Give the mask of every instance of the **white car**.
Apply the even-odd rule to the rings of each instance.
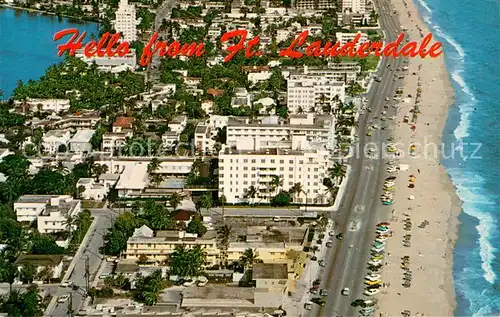
[[[183,286],[188,287],[195,285],[196,281],[197,280],[186,280],[184,284],[183,285]]]
[[[348,296],[350,292],[350,289],[346,287],[347,288],[342,289],[341,294],[345,296]]]
[[[69,299],[69,295],[68,294],[64,294],[64,295],[59,296],[57,300],[58,303],[64,303]]]
[[[111,275],[108,273],[102,273],[99,277],[99,279],[105,279],[109,276]]]
[[[66,287],[71,286],[73,285],[73,281],[69,280],[66,281],[62,282],[61,282],[60,286],[62,287]]]

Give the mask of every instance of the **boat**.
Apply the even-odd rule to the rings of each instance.
[[[379,294],[381,290],[378,288],[369,288],[371,289],[366,289],[363,294],[367,296],[373,296]]]

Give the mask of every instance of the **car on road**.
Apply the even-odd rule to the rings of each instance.
[[[64,294],[64,295],[59,296],[57,300],[58,303],[64,303],[69,299],[69,295],[68,294]]]
[[[196,284],[196,280],[188,279],[190,280],[186,280],[183,284],[183,286],[188,287],[192,286]]]
[[[319,260],[318,262],[319,266],[324,267],[327,265],[325,263],[324,260]]]
[[[317,261],[317,257],[316,256],[312,256],[311,259],[311,261]]]
[[[366,136],[371,136],[372,135],[372,131],[368,131],[366,134]]]
[[[391,98],[387,97],[386,96],[385,101],[390,101],[390,99]]]
[[[321,289],[320,291],[320,295],[323,296],[328,296],[328,291],[325,289]]]
[[[319,297],[314,297],[316,298],[312,298],[311,301],[312,302],[318,305],[323,306],[325,305],[326,301]]]
[[[310,293],[314,295],[316,295],[318,293],[318,289],[317,287],[314,287],[310,288]]]
[[[343,233],[340,233],[336,235],[336,237],[338,240],[342,240],[343,238]]]
[[[329,236],[334,236],[334,234],[335,234],[333,230],[331,231],[329,231]]]
[[[313,302],[307,302],[304,304],[304,308],[307,310],[312,310],[313,306]]]
[[[350,289],[347,287],[346,287],[342,289],[341,294],[344,296],[348,296],[350,292]]]
[[[331,248],[333,244],[332,241],[328,241],[326,244],[326,247]]]
[[[101,275],[100,273],[99,279],[105,279],[111,275],[108,273],[102,273]]]

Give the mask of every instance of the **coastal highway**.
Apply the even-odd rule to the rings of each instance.
[[[396,109],[390,107],[384,110],[385,98],[392,99],[397,87],[402,85],[400,80],[393,80],[396,69],[404,66],[403,59],[383,58],[377,75],[383,79],[380,83],[374,82],[367,94],[368,102],[367,106],[372,109],[371,113],[367,112],[359,117],[359,146],[349,161],[352,169],[346,189],[338,211],[331,214],[337,225],[337,232],[344,232],[344,238],[338,243],[333,255],[327,257],[327,264],[321,287],[328,290],[325,306],[319,308],[316,304],[310,315],[330,317],[335,316],[358,316],[357,309],[350,305],[355,299],[369,299],[361,293],[364,291],[364,277],[367,272],[366,266],[370,256],[371,244],[375,235],[375,224],[387,218],[393,208],[382,205],[379,198],[386,173],[384,160],[380,157],[373,159],[366,156],[364,149],[367,143],[376,144],[379,155],[384,149],[382,143],[387,141],[390,131],[374,130],[371,137],[366,136],[366,128],[374,117],[381,117],[381,112],[387,110],[387,117],[395,115]],[[386,36],[386,41],[393,41],[401,31],[397,16],[390,14],[393,10],[391,4],[385,0],[377,0],[376,5],[379,10],[380,22]],[[350,294],[346,296],[341,295],[341,290],[346,287],[350,288]],[[392,124],[391,120],[386,122],[387,126]],[[380,121],[374,120],[380,127]]]
[[[55,290],[51,290],[53,295],[73,294],[73,301],[72,306],[74,313],[77,313],[86,296],[86,287],[85,268],[87,256],[89,261],[90,282],[94,279],[96,273],[103,260],[103,256],[98,249],[103,245],[103,236],[112,225],[117,215],[113,211],[105,209],[91,209],[92,214],[95,218],[95,226],[86,234],[90,235],[82,253],[76,254],[74,260],[76,264],[68,280],[72,280],[79,289],[75,291],[68,287],[60,287]],[[68,315],[69,299],[64,303],[59,303],[54,307],[52,311],[46,311],[44,316],[49,316],[60,317]]]

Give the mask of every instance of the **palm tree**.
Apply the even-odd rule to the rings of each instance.
[[[174,212],[180,204],[182,200],[182,196],[179,193],[175,192],[169,198],[169,202],[171,207]]]
[[[159,230],[165,230],[169,228],[173,223],[173,221],[167,209],[163,208],[162,209],[151,215],[150,224],[152,228],[152,229]]]
[[[154,174],[150,175],[150,181],[157,187],[163,182],[164,178],[165,177],[161,174]]]
[[[269,188],[270,192],[269,194],[271,194],[271,192],[275,192],[275,191],[279,190],[280,186],[281,186],[283,185],[283,181],[279,176],[275,175],[271,175],[272,180],[271,181],[269,184]]]
[[[12,292],[12,285],[15,281],[19,273],[17,269],[13,264],[9,262],[5,262],[0,269],[0,275],[3,281],[9,283],[9,292]]]
[[[157,158],[153,158],[149,164],[148,163],[147,170],[148,174],[151,174],[159,169],[160,165],[160,163],[158,159]]]
[[[231,233],[232,229],[232,227],[228,225],[223,225],[217,228],[217,233],[219,237],[221,240],[221,244],[225,247],[227,247]]]
[[[300,196],[300,195],[303,191],[303,189],[301,183],[299,182],[300,183],[296,183],[290,188],[289,192],[292,196],[296,196],[294,195],[297,194]]]
[[[340,180],[344,177],[346,173],[345,169],[343,165],[337,162],[336,162],[330,172],[330,177],[335,180]]]
[[[253,267],[253,264],[257,262],[259,254],[258,254],[257,250],[256,250],[249,248],[245,250],[243,254],[240,258],[240,262],[245,268],[249,267]]]
[[[251,198],[251,204],[254,204],[254,200],[257,194],[257,188],[256,190],[255,186],[251,185],[250,187],[246,189],[244,194],[244,198]]]
[[[203,194],[205,195],[201,196],[199,203],[201,208],[206,208],[208,213],[209,209],[210,210],[213,205],[212,197],[207,194]]]

